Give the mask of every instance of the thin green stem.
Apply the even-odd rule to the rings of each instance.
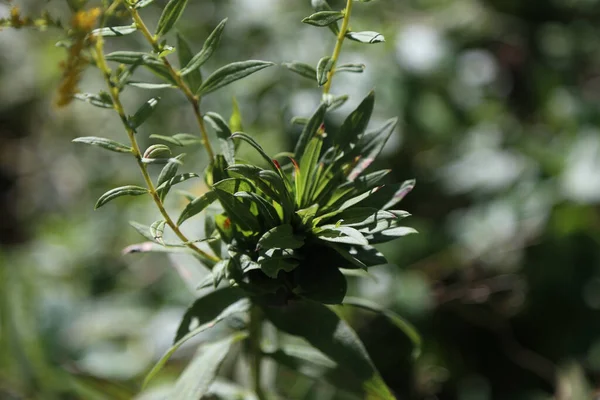
[[[262,351],[261,347],[262,333],[262,313],[260,309],[257,305],[252,305],[250,313],[250,321],[248,343],[249,356],[251,363],[252,386],[258,400],[265,400],[266,396],[262,388],[261,382],[262,372]]]
[[[161,199],[148,172],[147,165],[143,163],[140,148],[136,138],[136,132],[130,125],[120,98],[120,92],[118,87],[111,81],[111,72],[104,57],[103,40],[100,36],[95,38],[96,42],[95,51],[95,58],[96,64],[102,73],[109,90],[110,95],[112,99],[115,111],[117,112],[126,131],[132,148],[132,152],[136,160],[150,194],[166,223],[186,246],[202,257],[214,261],[219,261],[218,257],[209,254],[200,249],[183,234],[177,225],[171,218],[167,212]]]
[[[214,160],[214,152],[208,138],[208,134],[205,126],[200,108],[201,99],[196,95],[193,92],[185,82],[182,77],[169,61],[166,57],[161,57],[162,62],[169,72],[171,76],[175,81],[178,87],[184,94],[190,104],[192,105],[194,113],[201,135],[203,144],[208,154],[211,164]],[[160,45],[157,37],[152,34],[145,24],[137,10],[131,6],[128,6],[129,11],[137,27],[142,33],[155,52],[160,53]]]
[[[323,93],[327,95],[330,91],[331,86],[333,77],[335,73],[335,68],[341,52],[342,47],[346,34],[348,31],[349,23],[353,4],[353,0],[347,0],[346,8],[344,11],[344,16],[340,30],[338,34],[336,44],[331,59],[332,65],[331,69],[328,74],[328,80],[324,86]]]

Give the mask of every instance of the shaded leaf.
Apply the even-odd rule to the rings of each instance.
[[[218,69],[205,80],[198,90],[198,94],[202,95],[207,94],[256,72],[275,64],[270,62],[255,60],[250,60],[248,61],[238,62],[232,63]]]
[[[158,97],[153,97],[143,104],[136,112],[133,116],[129,117],[128,121],[132,129],[137,129],[141,125],[151,116],[159,102],[160,98]]]
[[[182,212],[177,222],[177,225],[181,225],[185,221],[195,215],[201,212],[207,207],[214,202],[217,198],[216,194],[212,191],[210,191],[198,197],[189,203]]]
[[[212,112],[207,112],[204,117],[205,120],[208,121],[215,131],[217,135],[221,147],[221,151],[226,160],[228,164],[233,164],[234,162],[235,149],[233,141],[231,137],[231,131],[229,127],[223,118],[219,114]]]
[[[181,160],[185,157],[185,154],[181,154],[169,160],[165,166],[161,171],[157,180],[157,186],[161,186],[175,177],[179,168],[181,164]],[[163,187],[158,193],[161,200],[164,200],[170,188],[171,187]]]
[[[327,56],[320,59],[317,65],[316,72],[316,76],[317,82],[319,86],[323,86],[328,80],[328,75],[331,70],[333,66],[333,60],[331,56]]]
[[[181,35],[177,34],[177,51],[179,62],[180,68],[182,69],[188,65],[192,59],[193,55],[190,47],[187,42]],[[183,77],[183,78],[193,92],[197,90],[202,83],[202,75],[200,70],[201,69],[197,68],[187,72]]]
[[[120,143],[109,139],[97,137],[80,137],[72,140],[73,142],[86,144],[103,148],[114,152],[125,153],[131,153],[132,148]]]
[[[316,81],[317,73],[315,68],[305,63],[299,62],[294,61],[289,63],[282,63],[283,66],[290,70],[304,77]]]
[[[123,196],[137,196],[149,193],[147,189],[142,187],[132,185],[128,185],[112,189],[102,195],[98,200],[95,205],[95,209],[97,209],[114,199]]]
[[[77,93],[73,95],[73,99],[74,98],[78,100],[83,101],[100,108],[110,109],[114,108],[112,99],[109,94],[104,92],[100,92],[99,94],[85,93]]]
[[[202,139],[194,135],[186,133],[179,133],[172,136],[167,136],[154,134],[150,135],[150,139],[157,139],[177,146],[184,147],[192,145],[202,144]]]
[[[303,246],[304,242],[302,237],[294,234],[292,225],[284,224],[271,229],[267,232],[259,239],[257,247],[265,250],[274,248],[297,249]]]
[[[137,29],[135,25],[127,25],[129,26],[124,26],[106,27],[93,30],[91,34],[95,36],[114,37],[127,35],[132,33],[136,31]]]
[[[157,25],[156,36],[162,36],[169,32],[182,15],[188,1],[186,0],[170,0],[164,8]]]
[[[294,152],[296,158],[300,158],[303,156],[306,146],[311,138],[315,135],[320,127],[323,123],[325,115],[327,108],[326,104],[322,103],[313,115],[305,126],[296,144]]]
[[[181,75],[184,76],[196,70],[202,66],[212,55],[219,44],[223,30],[227,21],[227,17],[226,19],[222,20],[209,36],[204,43],[202,48],[200,52],[194,56],[180,72]]]

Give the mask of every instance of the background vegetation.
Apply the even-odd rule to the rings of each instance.
[[[394,264],[371,270],[375,279],[354,281],[350,292],[372,298],[403,315],[418,327],[423,337],[423,354],[413,361],[411,343],[386,322],[361,313],[349,315],[384,377],[401,399],[590,399],[600,373],[600,41],[600,3],[595,0],[510,1],[504,0],[380,0],[377,7],[356,6],[352,24],[379,27],[387,42],[367,49],[348,41],[341,62],[365,62],[366,72],[348,86],[339,74],[332,92],[350,92],[351,100],[333,115],[345,116],[372,87],[378,91],[374,124],[398,115],[402,126],[388,143],[379,166],[393,169],[391,181],[417,178],[417,186],[401,205],[413,214],[409,223],[421,232],[381,248]],[[123,134],[116,116],[78,103],[58,110],[55,106],[63,49],[54,46],[61,36],[50,29],[45,34],[4,29],[0,38],[0,399],[131,399],[146,371],[169,345],[183,311],[194,298],[193,288],[204,272],[185,257],[120,255],[123,247],[140,240],[126,220],[153,220],[157,213],[149,202],[123,198],[94,213],[93,202],[109,188],[137,180],[138,172],[128,161],[70,143],[74,137],[94,135],[121,139]],[[269,0],[191,1],[178,29],[197,47],[223,17],[230,17],[220,48],[207,66],[252,58],[282,62],[294,59],[314,63],[331,49],[334,39],[298,22],[311,11],[309,1]],[[228,115],[235,95],[242,110],[244,127],[272,154],[289,149],[300,131],[288,122],[293,115],[310,115],[321,94],[310,83],[282,68],[272,68],[230,86],[207,100],[207,107]],[[178,94],[164,91],[160,111],[141,133],[142,143],[151,134],[194,130],[193,117]],[[292,398],[333,398],[331,387],[284,373],[280,380],[281,392]],[[19,1],[24,14],[38,16],[43,8],[67,18],[63,1]],[[197,172],[207,163],[201,147],[187,158],[186,168]],[[84,90],[97,92],[103,84],[96,70],[87,71]],[[169,368],[175,377],[191,353],[182,351]],[[129,91],[126,104],[140,104],[149,94]],[[157,21],[163,1],[145,10],[149,21]],[[144,45],[139,37],[123,38],[129,49]],[[0,17],[8,16],[11,4],[0,1]],[[204,188],[191,185],[187,189],[200,193]],[[137,398],[154,398],[151,392]]]

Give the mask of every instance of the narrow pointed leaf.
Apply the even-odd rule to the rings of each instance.
[[[158,22],[156,33],[157,36],[162,36],[169,32],[182,15],[188,1],[186,0],[170,0],[165,7],[162,13]]]
[[[236,132],[230,137],[233,139],[240,139],[251,145],[262,157],[271,167],[272,169],[276,171],[278,170],[277,166],[274,162],[266,153],[263,149],[253,138],[246,134],[241,132]]]
[[[200,52],[194,56],[184,68],[180,72],[182,76],[184,76],[196,70],[202,66],[212,55],[218,46],[221,38],[222,33],[224,29],[227,19],[223,19],[219,24],[213,31],[206,40]]]
[[[212,112],[207,112],[204,117],[205,120],[208,121],[215,131],[217,135],[220,145],[222,153],[229,165],[234,163],[235,148],[234,143],[231,137],[231,131],[225,120],[219,114]]]
[[[357,42],[371,44],[385,42],[385,39],[383,35],[377,32],[371,31],[364,31],[360,32],[346,32],[346,38]]]
[[[208,392],[221,364],[227,355],[232,345],[237,342],[247,337],[248,333],[237,333],[219,341],[201,346],[195,356],[190,363],[185,369],[178,379],[169,398],[173,400],[197,400],[204,397]]]
[[[132,148],[120,143],[109,139],[97,137],[80,137],[72,140],[76,143],[81,143],[94,146],[100,147],[114,152],[123,153],[131,153]]]
[[[124,26],[106,27],[93,30],[91,34],[95,36],[114,37],[122,36],[130,34],[136,31],[137,29],[135,25],[127,25],[129,26]]]
[[[340,150],[346,151],[353,145],[357,143],[360,137],[364,132],[370,120],[374,105],[375,97],[374,91],[371,91],[359,105],[344,121],[334,141]]]
[[[340,65],[335,68],[336,72],[343,72],[362,73],[366,68],[367,67],[363,64],[342,64],[344,65]]]
[[[299,62],[293,61],[295,62],[283,63],[282,65],[291,71],[292,71],[299,75],[314,81],[316,80],[317,73],[315,68],[307,64]]]
[[[141,125],[151,116],[158,104],[160,99],[159,97],[153,97],[142,105],[136,112],[134,115],[129,118],[129,123],[132,129],[136,129]]]
[[[178,169],[181,164],[181,160],[185,157],[185,154],[181,154],[171,159],[170,159],[160,173],[156,184],[160,187],[168,181],[175,177],[177,173]],[[165,198],[170,188],[166,187],[159,190],[159,195],[162,201]]]
[[[105,193],[100,197],[95,205],[95,209],[97,209],[114,199],[123,196],[137,196],[149,193],[147,189],[142,187],[131,185],[120,187],[110,190]]]
[[[323,103],[319,107],[313,115],[305,126],[296,145],[294,152],[296,158],[300,158],[303,156],[306,146],[311,138],[316,134],[319,128],[323,123],[325,115],[327,109],[327,105]]]
[[[177,225],[181,225],[186,220],[201,212],[207,207],[214,202],[217,198],[216,194],[212,191],[209,191],[202,195],[203,196],[198,197],[189,203],[182,212],[177,222]]]
[[[301,337],[340,366],[350,369],[356,379],[361,383],[367,398],[386,400],[391,400],[395,399],[381,377],[370,358],[364,346],[352,328],[336,314],[325,306],[314,302],[303,301],[294,303],[286,307],[263,307],[263,310],[269,321],[273,323],[278,329],[292,335]]]
[[[73,98],[90,104],[100,108],[110,109],[114,108],[113,102],[111,97],[108,93],[100,92],[99,94],[85,93],[78,93],[74,94]]]
[[[155,222],[150,226],[150,232],[153,237],[155,241],[161,244],[164,244],[163,237],[166,221],[164,220],[160,220]]]
[[[303,19],[302,22],[308,24],[315,26],[321,27],[325,27],[330,25],[343,18],[345,14],[340,11],[320,11],[309,16]]]
[[[207,94],[256,72],[275,64],[270,62],[255,60],[250,60],[248,61],[238,62],[232,63],[220,68],[212,74],[204,81],[197,94],[203,95]]]
[[[178,34],[177,37],[177,53],[179,61],[180,68],[182,69],[188,65],[192,59],[193,55],[190,47],[186,40],[182,36]],[[183,77],[184,81],[187,83],[191,90],[195,92],[199,87],[202,83],[202,75],[200,70],[201,69],[197,68],[192,70],[186,72],[186,73]],[[183,75],[181,70],[179,73]]]
[[[304,241],[302,237],[294,234],[292,225],[284,224],[271,229],[267,232],[259,239],[257,248],[266,250],[273,248],[281,248],[298,249],[304,245]]]
[[[153,90],[158,90],[170,88],[175,88],[177,87],[169,83],[153,83],[145,82],[129,81],[128,80],[127,85],[142,89]]]

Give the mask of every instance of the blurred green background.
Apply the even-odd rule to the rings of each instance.
[[[348,314],[386,380],[400,399],[454,400],[523,399],[592,399],[600,381],[600,7],[599,0],[381,0],[368,4],[357,3],[351,25],[356,30],[375,30],[385,34],[386,43],[368,46],[346,41],[340,61],[366,63],[365,74],[335,76],[332,93],[352,95],[349,103],[329,116],[328,124],[336,125],[374,87],[377,94],[375,123],[399,115],[402,124],[387,144],[378,167],[392,168],[393,182],[416,177],[417,187],[403,202],[402,208],[414,214],[407,222],[421,233],[381,247],[393,264],[372,269],[374,279],[353,280],[351,293],[367,297],[393,309],[416,325],[425,341],[420,358],[412,360],[409,340],[383,320],[361,313]],[[143,375],[169,345],[185,308],[198,293],[192,289],[205,271],[192,259],[155,255],[120,256],[123,247],[142,240],[126,221],[152,222],[159,215],[147,199],[120,199],[94,212],[94,201],[109,188],[142,181],[132,159],[70,143],[77,136],[102,136],[125,141],[117,115],[79,102],[61,110],[53,106],[65,51],[54,46],[62,34],[51,29],[45,32],[5,30],[0,33],[0,399],[117,399],[137,396]],[[334,47],[331,32],[299,23],[312,10],[308,0],[192,0],[177,28],[197,49],[222,17],[230,17],[220,48],[204,69],[209,72],[228,62],[253,58],[282,62],[296,60],[314,64]],[[294,116],[308,116],[319,102],[320,90],[282,67],[274,67],[230,86],[205,101],[202,108],[229,116],[234,95],[240,104],[244,126],[271,154],[290,149],[300,131],[288,122]],[[139,134],[146,147],[149,134],[196,133],[192,114],[180,93],[164,91],[158,112]],[[288,371],[279,371],[279,385],[283,398],[343,399],[325,383],[303,380]],[[17,0],[25,15],[39,15],[43,8],[69,21],[63,1]],[[108,40],[107,49],[148,50],[140,35]],[[130,88],[124,97],[129,113],[154,93]],[[185,169],[198,172],[207,164],[202,148],[188,152]],[[90,93],[103,88],[98,71],[89,68],[80,87]],[[164,379],[176,376],[190,354],[189,347],[171,362]],[[166,0],[142,10],[144,18],[153,27]],[[9,15],[10,3],[0,1],[0,17]],[[162,398],[157,392],[140,395],[138,399]],[[174,195],[167,207],[173,211],[180,207]],[[186,189],[199,192],[204,189],[197,182]],[[195,224],[189,223],[186,231],[193,235]],[[343,2],[331,1],[332,6],[343,8]],[[111,23],[129,24],[125,18]]]

